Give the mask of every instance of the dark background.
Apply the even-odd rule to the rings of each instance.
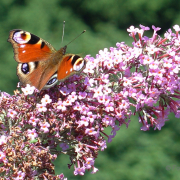
[[[22,29],[30,32],[44,39],[52,44],[58,50],[61,46],[62,26],[64,19],[66,22],[65,33],[63,45],[68,43],[85,29],[88,31],[68,46],[67,52],[79,54],[83,56],[90,54],[94,56],[102,49],[116,46],[116,42],[124,42],[131,46],[132,41],[126,30],[132,25],[139,27],[140,24],[150,27],[154,25],[162,28],[160,32],[161,36],[170,28],[176,24],[180,24],[180,1],[174,0],[153,0],[149,1],[145,0],[41,0],[1,0],[0,5],[0,90],[12,94],[17,85],[18,79],[16,75],[16,66],[17,64],[13,58],[13,50],[10,43],[7,42],[10,29]],[[104,152],[100,152],[95,164],[99,171],[94,176],[88,172],[82,177],[73,175],[73,168],[67,169],[68,158],[64,155],[60,156],[56,161],[56,172],[59,173],[63,172],[68,179],[75,180],[79,179],[92,180],[130,180],[134,179],[149,180],[155,179],[174,180],[180,179],[180,122],[171,115],[170,119],[160,131],[153,131],[153,129],[147,132],[140,131],[140,125],[136,116],[132,118],[128,130],[124,125],[117,134],[112,143],[108,144],[108,148]],[[153,32],[152,30],[145,34],[151,36]],[[168,166],[172,169],[167,169]]]

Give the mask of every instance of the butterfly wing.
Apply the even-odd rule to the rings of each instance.
[[[59,63],[58,67],[57,76],[58,80],[61,81],[65,80],[65,79],[74,74],[80,73],[85,67],[86,63],[86,61],[81,57],[77,55],[71,54],[66,54],[68,55],[64,55],[62,59]]]
[[[38,90],[45,89],[52,87],[55,84],[57,83],[57,73],[56,75],[57,69],[57,65],[55,66],[54,64],[53,66],[49,65],[43,61],[38,61],[36,62],[22,63],[18,63],[17,70],[17,74],[20,80],[21,84],[21,85],[25,86],[26,84],[30,84],[31,86],[35,86]]]
[[[15,30],[11,30],[9,36],[8,41],[12,44],[14,51],[14,57],[17,62],[25,63],[30,62],[32,62],[41,60],[47,60],[52,54],[56,52],[56,51],[51,44],[44,40],[26,31],[25,31],[18,29],[13,29]]]
[[[34,86],[38,89],[41,90],[49,81],[54,84],[55,80],[55,75],[57,71],[57,66],[59,62],[50,63],[52,62],[52,58],[57,51],[53,48],[53,46],[46,41],[28,32],[18,29],[14,29],[16,30],[11,30],[10,33],[8,40],[12,44],[14,51],[14,57],[17,62],[19,62],[17,68],[17,74],[19,78],[22,85],[31,84],[29,85]],[[66,47],[64,50],[62,47],[62,53],[65,53]]]

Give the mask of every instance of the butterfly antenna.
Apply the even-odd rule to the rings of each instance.
[[[62,39],[62,43],[63,45],[64,33],[65,25],[65,21],[63,21],[63,26]]]
[[[68,43],[66,46],[68,45],[76,39],[81,35],[87,31],[85,30],[84,29],[81,33]]]

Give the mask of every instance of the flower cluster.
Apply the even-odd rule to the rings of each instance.
[[[128,31],[134,40],[132,48],[124,43],[117,43],[116,46],[109,49],[100,50],[96,57],[86,56],[87,65],[82,74],[73,76],[53,88],[39,92],[33,87],[27,86],[22,88],[23,94],[16,90],[14,95],[12,96],[4,92],[1,93],[0,100],[0,161],[1,165],[0,170],[0,177],[19,179],[26,179],[35,177],[47,179],[65,179],[63,174],[55,176],[53,161],[59,154],[63,153],[69,155],[70,159],[69,167],[74,166],[74,175],[84,175],[85,170],[91,170],[91,173],[95,173],[99,170],[93,165],[98,155],[98,151],[103,151],[106,147],[106,141],[110,143],[115,136],[121,125],[125,124],[127,128],[132,115],[138,114],[140,123],[142,123],[141,130],[149,130],[149,126],[160,130],[164,123],[168,118],[169,113],[172,112],[178,117],[180,117],[179,105],[180,93],[180,80],[179,76],[180,60],[180,34],[179,36],[180,26],[174,25],[175,34],[169,29],[165,34],[164,38],[159,37],[157,32],[160,28],[153,27],[154,32],[151,38],[143,36],[144,32],[150,28],[140,25],[140,29],[131,26]],[[107,126],[112,128],[111,134],[107,134],[103,131]]]

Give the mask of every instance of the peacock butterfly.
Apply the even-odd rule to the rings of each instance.
[[[18,62],[17,69],[17,74],[20,80],[22,86],[26,86],[24,85],[29,84],[35,87],[40,90],[49,88],[55,85],[59,81],[63,81],[70,76],[74,74],[79,73],[85,68],[86,62],[83,58],[77,55],[73,54],[65,54],[67,46],[62,47],[57,51],[51,44],[35,35],[23,30],[18,29],[10,30],[8,41],[12,44],[14,51],[14,59]]]

